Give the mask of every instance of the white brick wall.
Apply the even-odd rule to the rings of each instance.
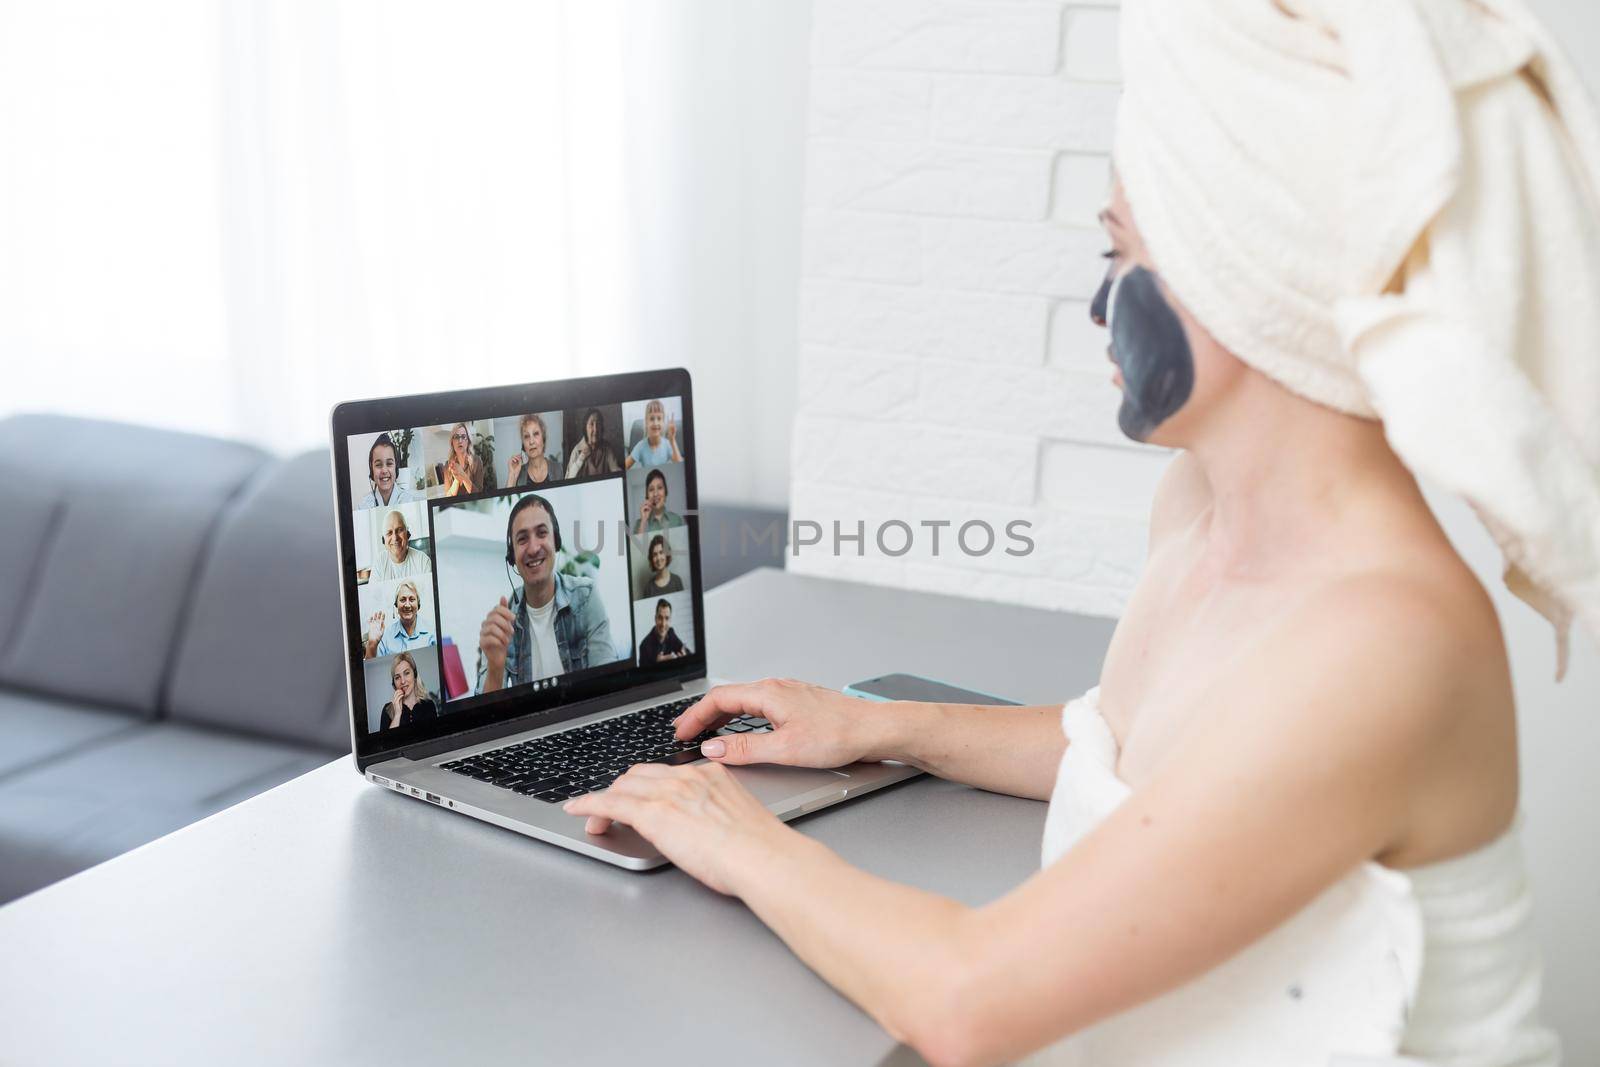
[[[803,572],[1111,615],[1120,612],[1143,560],[1148,503],[1167,456],[1131,443],[1117,430],[1104,333],[1087,322],[1087,305],[1102,277],[1105,240],[1094,221],[1106,191],[1118,88],[1116,4],[964,0],[816,0],[812,38],[799,403],[793,450],[792,512],[808,541],[789,564]],[[1033,549],[1007,535],[1008,524],[1021,520]]]

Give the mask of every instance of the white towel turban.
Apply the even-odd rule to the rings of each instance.
[[[1225,348],[1296,393],[1343,412],[1382,419],[1390,445],[1414,472],[1469,499],[1504,551],[1508,585],[1556,624],[1559,673],[1564,669],[1567,633],[1574,615],[1600,640],[1600,127],[1590,98],[1546,32],[1516,0],[1123,0],[1122,50],[1125,83],[1114,157],[1137,226],[1165,283]]]

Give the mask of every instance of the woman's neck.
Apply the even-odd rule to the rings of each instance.
[[[1287,568],[1303,570],[1309,561],[1351,545],[1351,534],[1374,533],[1378,522],[1397,535],[1396,523],[1420,522],[1438,529],[1413,477],[1389,448],[1380,422],[1342,414],[1295,395],[1253,370],[1212,412],[1187,445],[1204,472],[1212,494],[1205,529],[1206,557],[1226,573],[1257,575]]]

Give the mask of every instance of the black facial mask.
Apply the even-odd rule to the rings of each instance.
[[[1130,438],[1144,442],[1159,425],[1178,411],[1191,395],[1194,381],[1194,360],[1181,321],[1161,292],[1155,275],[1144,267],[1135,267],[1114,284],[1109,276],[1091,304],[1091,315],[1097,322],[1110,320],[1112,355],[1123,377],[1123,399],[1118,415],[1119,427]]]
[[[1090,306],[1089,313],[1092,322],[1099,326],[1106,327],[1110,292],[1113,286],[1115,271],[1115,266],[1112,262]]]

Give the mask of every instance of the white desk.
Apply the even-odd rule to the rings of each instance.
[[[633,874],[370,786],[344,759],[0,910],[0,1065],[104,1064],[495,1063],[874,1064],[895,1051],[886,1033],[807,970],[738,902],[713,894],[674,869]],[[1031,702],[1058,702],[1094,684],[1111,629],[1109,621],[826,581],[763,569],[707,594],[708,652],[713,674],[736,679],[783,673],[836,686],[894,669],[920,673]],[[974,903],[995,898],[1036,869],[1044,806],[924,778],[802,820],[797,826],[868,870]]]

